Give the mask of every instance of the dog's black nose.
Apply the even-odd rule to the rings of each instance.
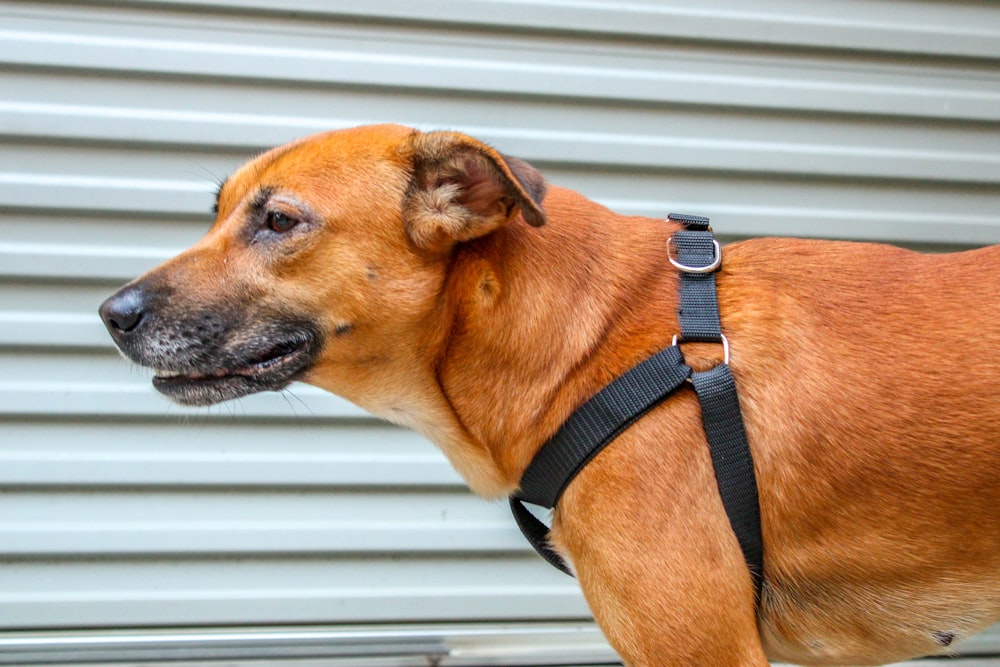
[[[146,292],[139,284],[126,287],[110,297],[99,307],[99,314],[111,334],[116,337],[134,331],[139,325],[143,319],[146,307]]]

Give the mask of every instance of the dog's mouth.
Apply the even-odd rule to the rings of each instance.
[[[199,364],[188,367],[154,369],[153,385],[160,392],[181,404],[190,405],[209,405],[263,391],[280,391],[301,376],[314,360],[318,349],[318,336],[304,329],[277,341],[257,341],[245,351],[224,354],[212,364]]]

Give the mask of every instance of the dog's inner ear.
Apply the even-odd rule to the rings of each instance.
[[[437,132],[417,135],[413,139],[413,174],[404,202],[404,218],[410,238],[420,247],[433,250],[447,250],[455,244],[484,236],[514,221],[519,215],[529,224],[536,227],[545,224],[545,214],[541,206],[546,184],[540,173],[528,164],[516,159],[506,157],[485,144],[459,133]]]

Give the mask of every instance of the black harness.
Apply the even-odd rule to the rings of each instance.
[[[543,445],[522,476],[519,490],[509,499],[516,524],[537,552],[551,565],[573,576],[565,562],[549,545],[549,528],[525,507],[524,502],[552,509],[569,483],[602,449],[650,410],[689,381],[699,398],[704,426],[722,501],[753,579],[759,605],[763,574],[763,550],[756,479],[733,376],[729,367],[729,344],[721,329],[714,273],[721,267],[722,251],[713,235],[707,218],[672,214],[668,218],[685,226],[668,240],[668,259],[680,272],[679,336],[675,336],[672,345],[642,362],[602,389],[571,415],[554,436]],[[694,372],[685,363],[679,347],[680,342],[705,342],[723,345],[724,362],[707,371]]]

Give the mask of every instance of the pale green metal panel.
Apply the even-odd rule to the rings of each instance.
[[[937,248],[1000,243],[1000,6],[988,3],[905,0],[695,0],[611,2],[518,0],[288,0],[85,0],[76,2],[0,2],[0,495],[0,628],[15,630],[254,624],[319,624],[530,620],[586,622],[589,614],[574,585],[531,554],[500,506],[472,499],[438,451],[413,433],[380,424],[343,400],[306,387],[199,411],[172,406],[152,391],[146,377],[116,356],[96,316],[96,307],[115,287],[190,244],[207,229],[214,185],[255,151],[314,131],[382,121],[465,130],[541,167],[552,182],[573,187],[621,212],[660,216],[673,209],[707,214],[726,238],[776,234],[888,241]],[[996,632],[968,644],[978,656],[1000,651]],[[559,644],[564,627],[542,635]],[[608,660],[606,649],[592,650],[593,661]]]

